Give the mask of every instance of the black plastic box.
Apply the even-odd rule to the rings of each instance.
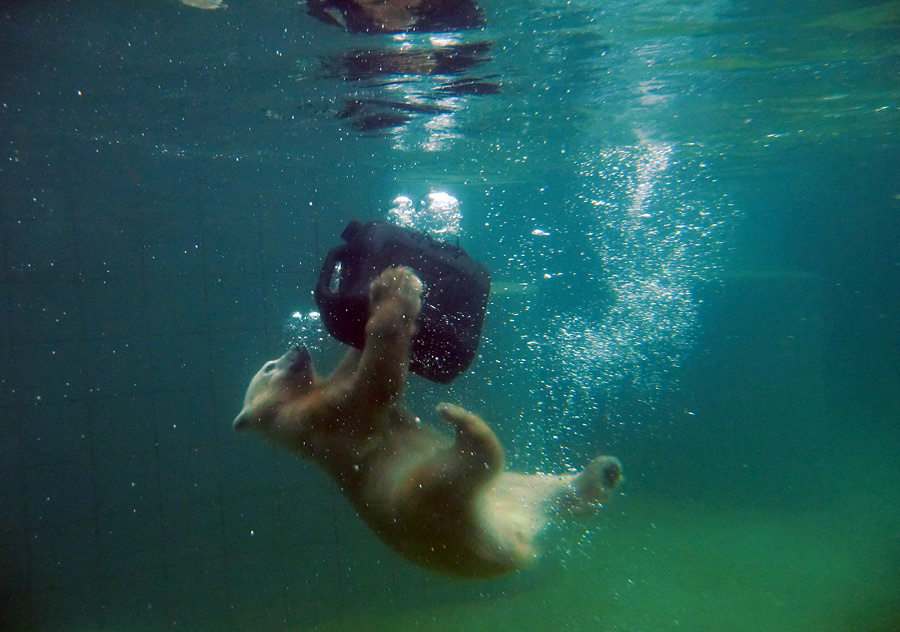
[[[341,235],[345,242],[327,253],[315,290],[315,299],[326,329],[337,340],[361,349],[365,340],[365,327],[369,314],[368,289],[371,281],[388,267],[405,266],[413,269],[424,285],[422,308],[417,321],[417,331],[413,339],[410,370],[437,383],[448,383],[466,370],[474,358],[479,342],[490,290],[490,274],[485,266],[471,258],[458,246],[438,241],[423,233],[384,222],[361,223],[353,221],[345,228]]]

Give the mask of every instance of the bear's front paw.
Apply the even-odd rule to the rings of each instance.
[[[377,278],[372,281],[370,288],[370,302],[373,308],[381,303],[389,301],[398,301],[404,304],[405,310],[410,316],[415,316],[420,308],[421,297],[424,287],[421,281],[409,267],[396,267],[384,270]]]

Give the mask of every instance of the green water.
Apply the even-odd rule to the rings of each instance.
[[[376,617],[356,616],[308,629],[323,630],[354,629],[370,630],[457,629],[489,630],[511,625],[521,629],[628,630],[834,630],[896,630],[896,564],[869,547],[891,546],[883,532],[860,526],[857,521],[840,522],[826,512],[764,512],[742,509],[728,510],[694,502],[674,502],[668,498],[649,498],[642,502],[629,500],[628,510],[607,519],[608,524],[595,534],[604,540],[581,545],[579,552],[568,557],[563,568],[547,578],[536,588],[492,603],[458,604]]]
[[[441,78],[404,75],[370,83],[336,77],[322,69],[347,50],[435,46],[425,35],[405,41],[347,34],[311,20],[293,0],[233,0],[225,10],[203,11],[166,0],[137,2],[0,2],[0,619],[0,629],[15,631],[212,630],[517,630],[894,632],[900,628],[900,184],[900,2],[528,2],[484,4],[487,29],[459,35],[456,43],[491,42],[489,54],[466,73],[499,86],[497,94],[439,96]],[[323,256],[350,219],[383,219],[397,194],[420,200],[435,188],[460,201],[460,244],[492,270],[494,288],[479,355],[471,371],[447,388],[412,379],[406,402],[427,420],[434,402],[449,399],[483,414],[507,446],[509,466],[525,471],[577,468],[599,453],[617,454],[625,466],[624,492],[588,523],[564,525],[546,535],[536,567],[496,582],[458,583],[411,568],[368,533],[319,471],[229,430],[247,382],[259,366],[300,336],[323,364],[338,353],[313,320],[311,292]],[[414,103],[404,125],[362,135],[342,113],[352,99]]]

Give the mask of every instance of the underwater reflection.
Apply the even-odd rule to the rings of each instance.
[[[443,149],[447,140],[457,135],[454,114],[467,106],[469,98],[495,94],[501,91],[501,82],[496,75],[478,75],[471,72],[491,61],[492,42],[487,40],[469,41],[465,32],[484,27],[483,13],[473,2],[393,0],[387,2],[316,0],[307,0],[308,14],[322,21],[359,34],[393,34],[389,39],[379,38],[376,46],[355,49],[321,59],[325,78],[345,81],[350,89],[336,114],[358,132],[369,135],[397,135],[412,128],[416,122],[424,137],[419,146],[430,150]]]
[[[364,133],[379,133],[403,126],[414,119],[428,118],[443,114],[452,114],[464,106],[463,97],[490,95],[500,92],[500,83],[495,75],[481,76],[466,75],[469,71],[490,61],[491,42],[457,43],[447,36],[422,38],[403,38],[395,42],[396,48],[387,48],[356,50],[323,59],[326,78],[337,78],[357,84],[337,114],[338,118],[349,120],[353,128]]]

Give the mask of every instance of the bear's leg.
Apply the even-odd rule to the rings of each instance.
[[[455,439],[453,445],[441,454],[444,461],[441,466],[444,480],[451,481],[455,488],[467,495],[502,472],[505,466],[505,460],[502,446],[494,433],[482,419],[458,406],[447,403],[442,403],[435,407],[442,419],[455,429]]]
[[[411,343],[415,328],[415,322],[421,306],[422,283],[408,267],[386,269],[370,285],[370,316],[365,328],[366,337],[354,383],[357,401],[365,401],[372,405],[387,405],[399,398],[405,385],[410,359]]]
[[[350,376],[356,371],[359,365],[361,353],[357,348],[350,347],[345,353],[338,365],[335,369],[332,374],[333,377],[344,376]]]

